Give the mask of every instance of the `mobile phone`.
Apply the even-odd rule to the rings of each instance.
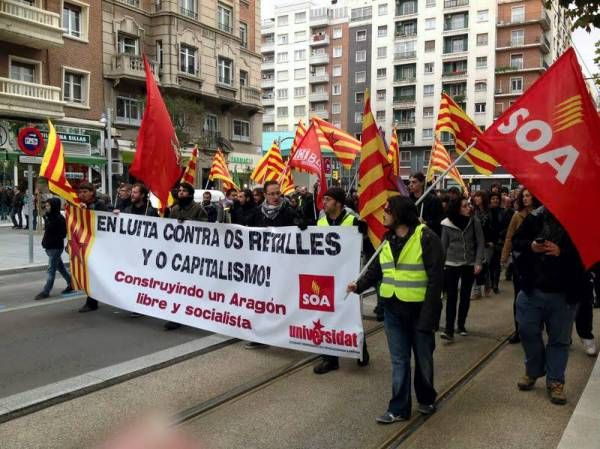
[[[535,243],[540,244],[544,244],[546,240],[547,239],[541,238],[536,238],[535,241]]]

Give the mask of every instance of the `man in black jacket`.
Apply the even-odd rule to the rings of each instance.
[[[568,358],[572,326],[576,303],[583,296],[582,288],[585,284],[585,272],[578,253],[567,232],[554,216],[542,206],[528,215],[513,237],[512,242],[514,261],[522,288],[517,297],[516,316],[519,327],[519,333],[525,353],[525,375],[518,383],[519,390],[532,390],[538,377],[546,376],[546,385],[552,404],[566,404],[566,396],[564,392],[565,374]],[[541,334],[544,326],[548,335],[548,341],[545,345]]]
[[[418,214],[423,224],[425,224],[439,236],[441,236],[441,222],[444,217],[444,211],[440,199],[432,193],[428,193],[418,207]],[[410,199],[415,202],[423,195],[426,187],[425,180],[425,176],[420,171],[412,174],[409,180]]]
[[[389,199],[384,209],[384,224],[389,230],[380,254],[357,284],[348,284],[348,291],[360,293],[379,284],[379,293],[384,299],[384,324],[391,356],[393,393],[387,412],[377,418],[377,422],[384,424],[409,420],[411,412],[411,350],[415,355],[415,377],[414,384],[420,414],[432,414],[435,410],[435,401],[437,394],[434,388],[433,352],[435,348],[435,331],[438,327],[442,308],[441,297],[443,278],[444,255],[440,239],[433,231],[420,223],[416,206],[406,197],[396,196]]]
[[[58,198],[51,198],[46,202],[45,209],[45,228],[42,240],[42,245],[48,256],[47,280],[42,292],[35,296],[34,300],[41,300],[49,297],[53,287],[55,278],[57,269],[67,283],[67,287],[60,293],[65,294],[72,292],[71,276],[64,264],[61,257],[64,247],[64,240],[67,234],[66,222],[60,211],[61,203]]]

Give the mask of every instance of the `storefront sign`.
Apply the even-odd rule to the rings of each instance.
[[[19,162],[25,164],[41,164],[43,158],[39,156],[19,156]]]
[[[58,136],[63,143],[68,143],[88,145],[90,144],[90,136],[81,134],[73,134],[58,132]],[[43,137],[47,139],[48,135],[47,131],[42,131],[41,133]]]
[[[36,128],[30,127],[20,129],[18,136],[18,145],[19,149],[25,153],[30,156],[35,156],[39,154],[42,150],[44,146],[44,138],[41,132]]]

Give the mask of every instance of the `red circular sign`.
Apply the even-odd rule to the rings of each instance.
[[[36,128],[32,127],[23,128],[19,131],[18,138],[18,145],[21,150],[25,153],[30,156],[35,156],[39,154],[42,150],[44,146],[44,140],[42,135],[40,131]]]

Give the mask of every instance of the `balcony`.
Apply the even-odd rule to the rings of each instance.
[[[65,103],[61,99],[61,89],[57,87],[15,80],[4,78],[0,78],[0,115],[6,115],[45,119],[46,118],[64,118],[64,112],[63,108]]]
[[[274,106],[275,99],[273,95],[269,96],[264,96],[260,99],[262,99],[262,105],[265,106]]]
[[[60,15],[37,7],[31,6],[16,0],[0,0],[0,40],[28,47],[39,49],[44,49],[52,47],[59,47],[63,45],[63,32]]]
[[[322,34],[316,34],[311,36],[310,43],[311,46],[321,46],[328,45],[330,42],[329,35],[324,33]]]
[[[253,87],[247,86],[240,86],[239,95],[240,103],[244,106],[249,106],[252,110],[256,110],[261,108],[262,104],[261,97],[261,89]]]
[[[409,76],[402,76],[394,77],[393,83],[396,84],[406,84],[415,83],[416,81],[416,75],[411,75]]]
[[[394,54],[394,61],[406,60],[411,59],[415,59],[416,57],[416,51],[407,51],[405,52],[398,52]]]
[[[456,70],[454,71],[443,71],[442,74],[442,78],[462,78],[467,77],[467,70]]]
[[[310,115],[312,116],[316,116],[322,119],[328,119],[329,117],[329,112],[326,110],[310,110]]]
[[[261,65],[261,70],[267,71],[265,70],[274,70],[275,66],[275,60],[273,59],[269,59],[271,60],[263,60],[262,64]]]
[[[327,7],[315,10],[311,10],[310,15],[310,23],[309,21],[311,27],[315,27],[324,26],[329,24],[330,16],[330,11]]]
[[[316,102],[329,101],[329,94],[326,90],[325,92],[311,92],[309,95],[309,101],[312,102]]]
[[[451,56],[449,57],[456,56],[462,56],[462,53],[466,53],[468,50],[468,45],[465,43],[466,44],[453,46],[450,48],[444,48],[442,57]]]
[[[143,82],[145,82],[145,71],[142,57],[140,56],[127,54],[119,54],[112,57],[112,61],[111,68],[103,75],[108,78],[117,80],[123,78]],[[156,81],[160,83],[159,76],[159,67],[157,62],[149,61],[150,66],[154,75]]]
[[[275,27],[275,20],[273,19],[263,19],[261,25],[261,29],[264,30],[270,29]]]
[[[275,41],[262,41],[261,44],[261,50],[260,48],[261,53],[267,53],[274,52]]]
[[[309,79],[309,83],[320,83],[329,82],[329,75],[327,74],[313,75],[311,74]]]
[[[320,53],[318,54],[311,54],[309,58],[309,63],[312,64],[328,64],[329,62],[329,55],[326,53]]]
[[[198,139],[198,144],[200,149],[215,149],[219,147],[221,137],[221,133],[217,131],[203,130],[200,135]]]
[[[402,107],[406,106],[415,105],[414,104],[416,100],[416,95],[401,95],[393,97],[393,106],[396,107]]]
[[[539,46],[541,51],[545,54],[548,54],[550,50],[550,43],[544,35],[540,35],[532,39],[512,39],[508,41],[502,42],[498,42],[496,48],[497,51],[509,50],[517,48],[529,48]]]
[[[400,40],[408,38],[415,38],[417,35],[416,31],[398,31],[396,32],[395,33],[395,38],[396,40]]]
[[[469,6],[469,0],[444,0],[444,9],[449,9],[454,8],[465,7]]]
[[[261,88],[266,89],[270,88],[274,88],[275,83],[275,79],[273,78],[263,78],[261,81]]]
[[[407,1],[409,2],[399,3],[396,4],[395,15],[397,17],[401,17],[414,15],[418,14],[417,2],[413,1]]]
[[[402,119],[397,121],[394,121],[394,125],[399,129],[407,129],[414,128],[415,124],[415,118],[410,118],[406,119]]]
[[[265,113],[262,118],[263,123],[273,123],[275,122],[274,117],[274,113]]]
[[[513,17],[503,20],[497,20],[497,27],[499,28],[508,27],[518,25],[525,25],[529,24],[540,23],[540,25],[544,31],[548,31],[551,26],[551,22],[549,17],[546,11],[542,11],[540,15],[532,17],[530,16]]]

